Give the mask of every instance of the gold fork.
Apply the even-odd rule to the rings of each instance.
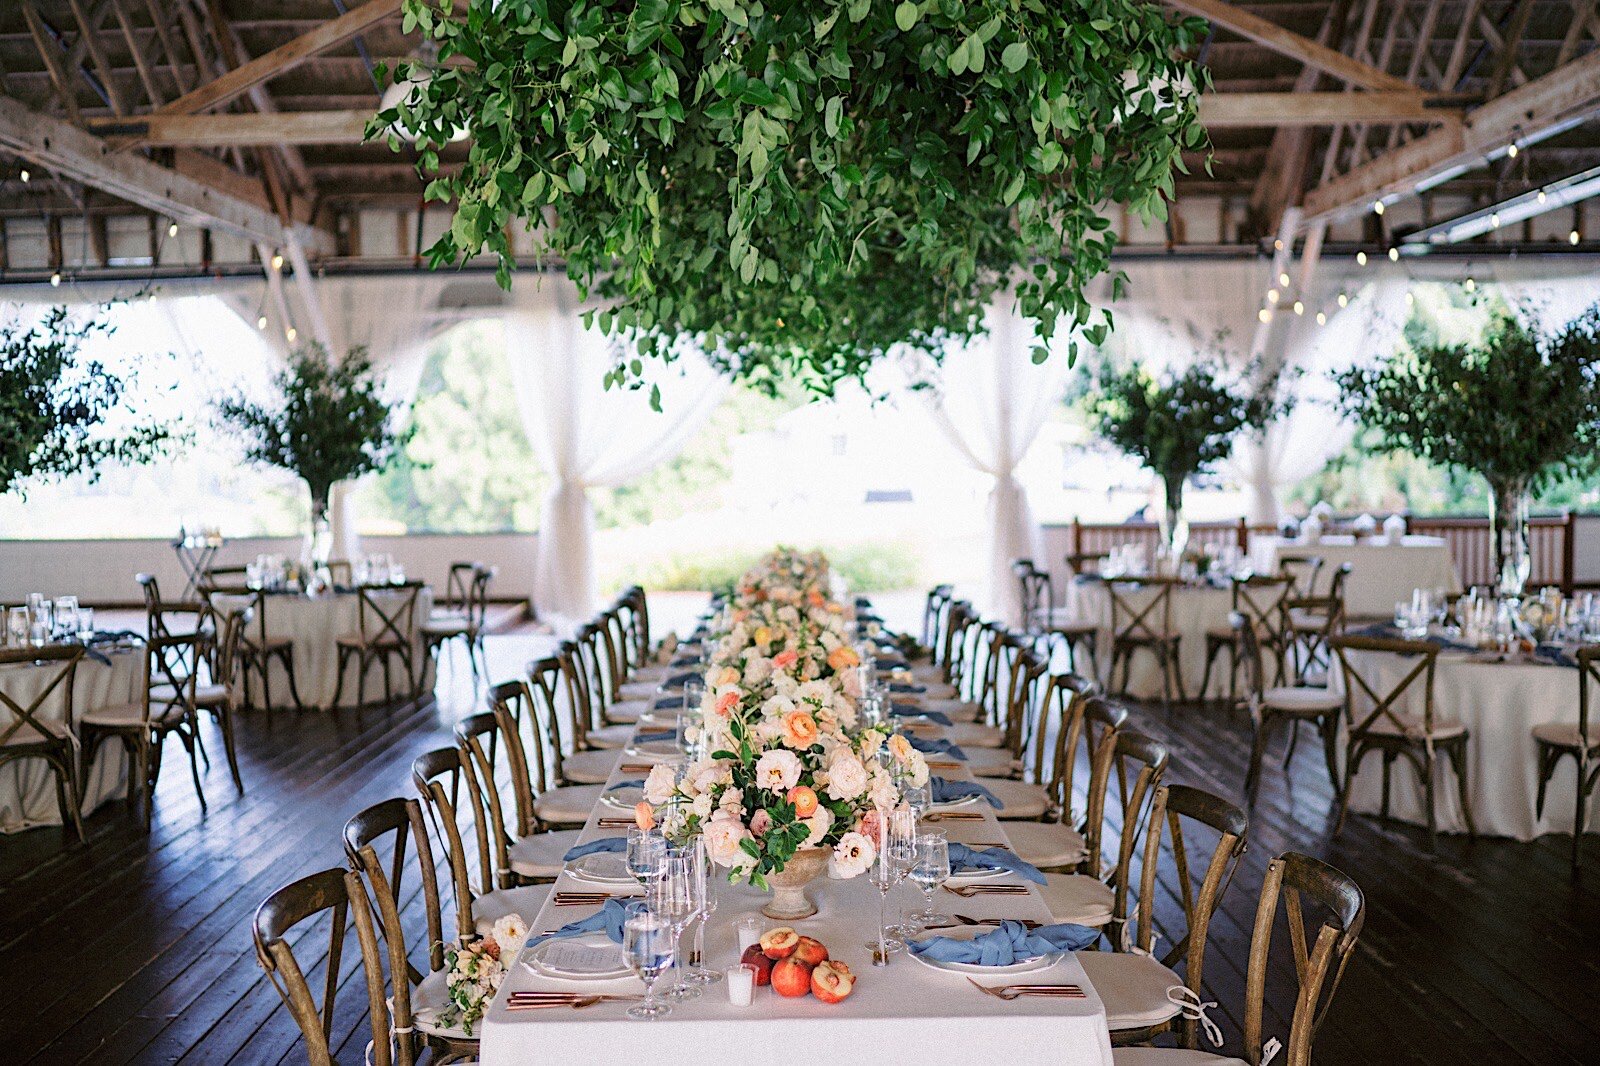
[[[1028,889],[1020,885],[972,885],[956,886],[944,885],[945,890],[964,898],[969,898],[980,895],[1028,895]]]
[[[1087,998],[1080,985],[1018,985],[986,986],[969,977],[968,981],[977,989],[991,996],[1008,1001],[1025,996],[1032,996],[1050,998]]]

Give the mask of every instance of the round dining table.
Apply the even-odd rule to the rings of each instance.
[[[141,648],[100,644],[78,661],[73,681],[71,712],[74,723],[90,710],[135,701],[144,676],[144,654]],[[22,759],[0,766],[0,832],[11,833],[35,827],[61,824],[53,770],[41,759]],[[123,745],[111,741],[101,745],[85,776],[82,812],[86,816],[107,799],[123,793],[129,764]],[[0,688],[26,708],[58,672],[53,666],[11,665],[0,668]],[[63,700],[52,693],[35,714],[41,720],[59,721],[64,714]],[[7,708],[0,710],[0,723],[12,721],[12,712]]]
[[[1398,543],[1379,538],[1357,539],[1349,535],[1328,535],[1314,542],[1289,541],[1277,536],[1254,537],[1249,558],[1258,573],[1275,574],[1280,571],[1280,559],[1285,556],[1318,556],[1324,561],[1315,592],[1325,594],[1333,571],[1346,562],[1352,567],[1344,591],[1346,616],[1358,618],[1392,618],[1397,601],[1409,600],[1413,589],[1442,589],[1453,594],[1462,588],[1447,541],[1436,536],[1406,535]]]
[[[1197,581],[1174,586],[1171,595],[1171,633],[1182,637],[1177,651],[1183,690],[1191,699],[1197,696],[1205,668],[1207,631],[1227,629],[1233,600],[1231,586]],[[1113,643],[1112,599],[1104,580],[1087,575],[1070,583],[1065,603],[1071,618],[1079,622],[1098,626],[1095,659],[1100,681],[1111,691],[1119,691],[1121,670],[1115,679],[1109,677]],[[1126,695],[1138,699],[1159,700],[1163,694],[1161,670],[1153,653],[1140,649],[1133,653]],[[1137,612],[1153,602],[1159,591],[1155,585],[1137,589],[1118,590],[1123,600]],[[1224,654],[1213,669],[1212,690],[1216,691],[1220,676],[1225,690],[1228,662]],[[1160,607],[1155,607],[1146,620],[1153,630],[1161,631]]]
[[[267,638],[292,640],[296,688],[303,707],[325,709],[335,706],[356,706],[359,691],[357,656],[348,656],[341,690],[338,656],[338,638],[357,635],[361,626],[361,594],[355,591],[337,590],[312,596],[300,593],[267,593],[263,598]],[[413,662],[420,692],[432,688],[432,668],[420,627],[432,612],[433,596],[429,587],[418,589],[413,609],[411,641]],[[290,698],[289,678],[280,658],[269,660],[272,699],[275,706],[288,705]],[[213,592],[211,602],[218,611],[235,611],[253,606],[255,595],[230,592]],[[368,701],[380,698],[383,690],[382,668],[376,660],[369,667],[366,690]],[[403,694],[408,680],[399,656],[390,656],[394,693]],[[375,602],[389,610],[388,601],[397,601],[407,593],[403,589],[379,589],[369,592]],[[252,700],[261,700],[259,676],[251,679]],[[369,609],[368,636],[375,634],[379,625]],[[260,619],[253,619],[247,632],[253,639],[259,632]]]
[[[1535,814],[1538,780],[1537,746],[1530,730],[1536,725],[1550,723],[1577,725],[1580,671],[1556,662],[1518,657],[1494,661],[1471,652],[1442,651],[1435,666],[1434,703],[1436,720],[1459,720],[1467,729],[1467,792],[1477,833],[1527,841],[1549,832],[1572,832],[1576,798],[1573,761],[1565,758],[1549,784],[1542,818]],[[1418,824],[1426,824],[1422,784],[1408,762],[1399,758],[1392,768],[1390,811],[1393,817]],[[1447,759],[1439,759],[1435,769],[1437,825],[1441,832],[1466,832],[1453,772]],[[1349,652],[1351,665],[1381,692],[1397,685],[1412,661],[1368,652]],[[1350,811],[1376,813],[1381,805],[1382,757],[1369,755],[1351,784]],[[1396,702],[1399,709],[1421,715],[1424,697],[1418,682]],[[1600,804],[1589,805],[1586,831],[1600,831]],[[1359,702],[1354,710],[1359,721],[1362,709]]]

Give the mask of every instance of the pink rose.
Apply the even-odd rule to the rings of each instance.
[[[770,814],[764,808],[755,812],[750,821],[750,830],[753,835],[759,837],[763,836],[770,827],[772,820]]]

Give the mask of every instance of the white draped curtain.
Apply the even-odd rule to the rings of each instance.
[[[594,512],[587,490],[624,484],[673,458],[719,405],[729,385],[698,352],[684,351],[671,366],[651,368],[649,379],[661,389],[661,412],[651,410],[648,390],[605,389],[603,376],[616,362],[618,342],[583,324],[576,290],[565,278],[545,277],[537,288],[519,286],[505,317],[506,350],[518,410],[533,451],[552,482],[542,508],[534,582],[541,611],[568,620],[582,619],[592,611],[597,597],[594,557]]]
[[[1011,561],[1020,558],[1041,559],[1043,552],[1042,535],[1017,472],[1052,409],[1061,404],[1069,371],[1064,343],[1054,343],[1052,357],[1037,365],[1031,359],[1032,348],[1038,343],[1033,323],[1017,315],[1010,300],[1004,298],[987,312],[988,335],[946,352],[938,369],[919,365],[912,376],[934,386],[917,392],[929,419],[965,463],[994,481],[987,500],[985,594],[987,605],[1015,624],[1022,621],[1021,593],[1011,571]]]

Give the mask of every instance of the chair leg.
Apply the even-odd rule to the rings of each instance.
[[[1349,744],[1346,751],[1346,761],[1343,777],[1343,784],[1339,791],[1338,804],[1338,812],[1333,834],[1336,838],[1340,834],[1347,814],[1350,789],[1361,758],[1365,753],[1354,744]]]
[[[1318,720],[1318,728],[1322,736],[1325,758],[1330,778],[1330,783],[1334,788],[1338,788],[1340,777],[1337,762],[1337,719],[1333,717],[1324,717]]]
[[[1539,747],[1538,757],[1539,779],[1536,800],[1536,819],[1542,819],[1549,781],[1552,775],[1554,766],[1553,749],[1546,745],[1541,743]]]
[[[178,735],[184,745],[191,768],[191,773],[197,796],[203,813],[208,809],[204,794],[197,751],[198,737],[197,722],[192,717],[187,727],[182,726],[178,727]]]
[[[1202,704],[1206,703],[1206,698],[1209,691],[1214,662],[1222,648],[1221,644],[1208,639],[1206,659],[1202,677],[1202,681],[1197,693],[1197,701]]]
[[[240,795],[245,794],[237,759],[232,705],[225,704],[212,711],[213,717],[222,734],[225,754],[236,789]]]
[[[1423,760],[1421,767],[1424,779],[1424,795],[1426,810],[1429,850],[1434,851],[1437,847],[1437,823],[1435,791],[1436,761],[1430,752]]]
[[[1468,790],[1465,743],[1458,743],[1451,746],[1449,753],[1451,763],[1456,779],[1459,800],[1469,839],[1475,839],[1476,834]]]
[[[1290,732],[1283,762],[1283,767],[1286,773],[1290,767],[1300,733],[1301,720],[1291,717],[1288,720]]]
[[[330,710],[336,710],[340,707],[345,673],[350,649],[342,646],[338,650],[336,657],[336,686]]]
[[[142,736],[136,741],[135,768],[140,784],[144,829],[147,834],[151,831],[153,811],[154,775],[159,769],[161,753],[159,744],[153,746],[148,738]]]
[[[63,831],[67,830],[69,826],[75,828],[80,841],[84,838],[81,823],[76,819],[74,805],[68,800],[68,772],[65,762],[56,758],[47,758],[54,777],[59,812]]]
[[[283,661],[290,689],[292,703],[297,713],[305,710],[304,704],[298,692],[297,678],[294,663],[292,646],[283,648],[280,652],[280,657]]]
[[[1575,801],[1575,813],[1571,852],[1571,866],[1574,873],[1579,870],[1580,845],[1586,821],[1587,783],[1586,778],[1587,762],[1584,752],[1580,752],[1576,759],[1576,779],[1577,793]]]
[[[1393,752],[1386,750],[1382,752],[1382,790],[1380,812],[1380,816],[1386,823],[1390,817],[1390,791],[1392,766],[1395,756]]]
[[[1246,803],[1253,806],[1259,788],[1262,764],[1272,718],[1264,713],[1255,727],[1245,785]]]

